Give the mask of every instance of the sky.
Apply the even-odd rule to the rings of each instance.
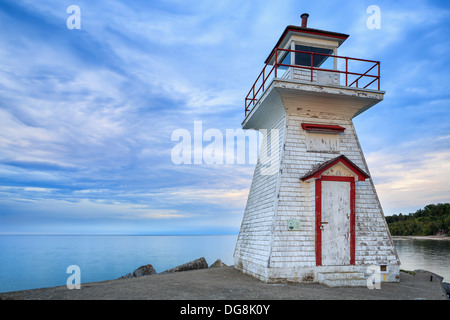
[[[256,1],[167,0],[163,1],[0,0],[0,234],[238,234],[255,165],[249,161],[242,163],[175,163],[172,150],[180,142],[174,132],[188,133],[194,139],[195,126],[205,132],[222,132],[224,146],[226,130],[238,130],[244,117],[244,98],[264,65],[264,61],[287,25],[300,25],[302,12],[309,13],[308,27],[351,35],[339,49],[340,55],[381,61],[381,87],[386,93],[383,101],[354,119],[354,124],[385,214],[409,213],[432,203],[450,202],[450,4],[446,1],[302,1],[298,0]],[[372,14],[366,11],[371,4],[380,7],[380,29],[368,28],[367,21]],[[78,6],[79,12],[67,9],[73,5]]]

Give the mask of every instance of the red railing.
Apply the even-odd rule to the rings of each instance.
[[[293,69],[303,69],[310,70],[310,81],[314,83],[314,71],[338,73],[345,74],[345,87],[352,87],[354,84],[356,88],[360,88],[360,82],[366,80],[366,84],[362,88],[366,89],[367,88],[376,82],[378,92],[380,89],[380,62],[370,60],[355,58],[303,51],[289,49],[275,48],[268,60],[270,62],[274,57],[274,61],[273,65],[266,64],[259,75],[245,98],[245,117],[252,110],[249,108],[254,106],[259,98],[258,95],[264,93],[270,83],[272,74],[273,74],[274,78],[278,78],[278,67],[285,67],[292,68],[291,73]],[[279,51],[283,52],[309,54],[311,63],[310,66],[285,64],[278,61],[280,56]],[[334,59],[341,59],[345,60],[345,70],[331,69],[314,67],[313,63],[314,59],[314,56],[321,56],[330,57]],[[365,72],[361,73],[354,71],[349,71],[349,61],[353,61],[372,64]],[[376,74],[369,74],[375,68]],[[340,83],[341,80],[339,76],[339,85],[344,85]],[[281,54],[283,59],[286,55]],[[351,80],[352,82],[348,84]]]

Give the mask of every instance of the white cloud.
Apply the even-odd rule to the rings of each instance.
[[[390,211],[400,208],[421,207],[432,203],[445,202],[450,202],[450,155],[450,150],[421,150],[416,146],[409,149],[386,148],[377,152],[373,152],[367,155],[367,159],[382,205]]]
[[[409,43],[410,33],[416,33],[421,35],[435,32],[435,29],[444,26],[449,14],[449,10],[445,8],[431,5],[428,1],[418,0],[419,1],[399,2],[390,2],[386,1],[374,3],[380,7],[381,29],[371,29],[367,28],[366,22],[370,15],[365,11],[370,4],[360,3],[354,7],[352,13],[356,19],[349,21],[350,27],[347,32],[351,36],[344,46],[345,55],[356,57],[371,59],[378,59],[381,55],[392,47],[400,43],[405,43],[405,51]],[[400,51],[398,56],[407,58],[413,53]],[[432,41],[429,45],[436,45]]]
[[[202,217],[198,224],[242,211],[245,206],[254,166],[218,165],[177,166],[170,162],[170,128],[178,128],[197,120],[206,119],[220,128],[239,126],[240,117],[230,115],[235,108],[243,116],[243,98],[263,66],[263,61],[287,24],[300,24],[300,15],[291,13],[298,4],[293,1],[267,3],[253,2],[170,1],[156,4],[139,2],[81,1],[81,32],[66,29],[66,6],[49,1],[21,1],[23,7],[35,14],[36,22],[15,20],[20,29],[13,28],[0,41],[0,158],[4,163],[0,168],[2,179],[25,187],[0,188],[4,199],[18,200],[17,208],[41,214],[50,211],[51,217],[115,219],[132,221],[137,219],[156,220]],[[329,24],[337,32],[348,32],[351,36],[343,48],[352,56],[372,59],[398,43],[405,44],[408,32],[424,25],[435,50],[443,50],[446,46],[437,44],[440,37],[428,29],[441,23],[448,13],[445,9],[437,10],[421,1],[391,5],[381,2],[382,23],[380,32],[367,29],[365,4],[342,6],[342,2],[334,1],[336,20],[325,13],[316,16],[311,10],[310,27],[321,29]],[[367,158],[383,204],[392,207],[418,205],[448,199],[449,190],[445,184],[449,177],[449,153],[444,149],[420,148],[420,152],[408,150],[418,146],[405,144],[398,148],[393,147],[370,153]],[[433,64],[433,72],[422,81],[429,65],[413,52],[401,52],[388,58],[402,60],[404,54],[412,54],[414,64],[405,61],[396,67],[402,79],[382,80],[390,96],[397,93],[420,96],[446,93],[445,70],[438,61]],[[413,127],[417,118],[403,117],[405,127]],[[448,141],[448,134],[441,134],[445,127],[440,125],[439,142]],[[340,17],[360,17],[352,23]],[[40,30],[40,21],[47,26],[45,30]],[[60,166],[48,170],[45,165]],[[407,109],[409,115],[418,110]],[[428,100],[437,101],[435,95]],[[28,167],[20,163],[37,165]]]
[[[177,189],[164,190],[164,195],[173,199],[177,199],[177,203],[206,203],[218,205],[225,205],[230,208],[240,208],[244,206],[246,202],[249,190],[247,188],[243,189],[235,189],[231,188],[223,189],[216,189],[186,188],[177,188]]]
[[[27,218],[36,219],[31,212],[39,212],[39,217],[46,221],[59,220],[61,219],[69,221],[74,220],[97,219],[120,220],[141,220],[164,219],[172,219],[185,218],[191,215],[179,212],[174,209],[163,209],[155,208],[145,205],[135,204],[127,202],[113,201],[106,199],[69,199],[64,200],[58,199],[47,199],[43,198],[24,201],[20,197],[6,199],[0,199],[2,205],[14,206],[17,217],[21,217],[21,212],[25,212]]]

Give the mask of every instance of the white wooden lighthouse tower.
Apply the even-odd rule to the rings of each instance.
[[[234,267],[267,282],[318,282],[333,286],[365,286],[367,278],[377,269],[381,281],[399,282],[399,261],[360,145],[351,119],[383,100],[384,91],[380,91],[380,62],[339,56],[336,49],[349,37],[344,34],[320,30],[307,27],[308,14],[302,14],[302,26],[287,26],[268,58],[264,67],[245,100],[245,118],[242,124],[243,129],[260,130],[264,135],[261,152],[255,170],[234,254]]]

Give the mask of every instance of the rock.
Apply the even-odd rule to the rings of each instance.
[[[443,288],[446,292],[448,298],[450,298],[450,283],[444,282],[442,282],[442,286]]]
[[[208,268],[208,265],[204,257],[200,258],[167,270],[161,273],[168,273],[186,271],[190,270],[194,270]],[[118,279],[138,277],[147,275],[158,274],[154,268],[151,264],[149,264],[140,267],[132,272],[120,277]],[[224,265],[219,259],[215,262],[216,264],[220,263]],[[218,266],[220,265],[215,265]]]
[[[224,263],[219,259],[218,259],[209,267],[212,268],[221,267],[225,267],[228,266]]]
[[[208,265],[204,257],[200,258],[189,262],[167,270],[161,273],[166,273],[177,272],[193,270],[208,268]]]
[[[142,276],[155,274],[157,273],[153,266],[150,264],[139,267],[138,269],[137,269],[133,271],[133,275],[134,277],[138,277]]]

